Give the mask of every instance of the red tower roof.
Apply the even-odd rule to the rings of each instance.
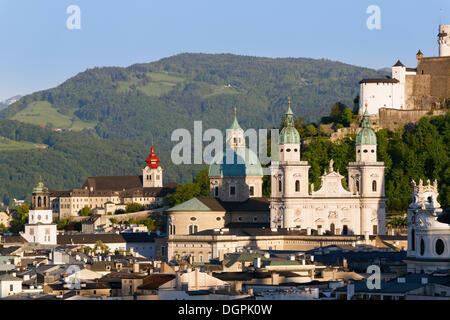
[[[157,169],[159,165],[160,159],[155,153],[154,150],[154,146],[151,147],[151,152],[147,159],[146,160],[148,166],[152,169]]]

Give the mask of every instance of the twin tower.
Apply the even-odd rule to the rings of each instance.
[[[362,127],[356,138],[356,161],[348,164],[348,190],[341,185],[344,177],[334,170],[334,160],[330,161],[329,167],[321,177],[322,182],[319,189],[315,190],[314,185],[309,183],[309,171],[310,167],[307,161],[301,161],[300,149],[301,145],[300,136],[294,125],[293,113],[289,102],[289,107],[285,117],[285,126],[279,135],[278,154],[278,161],[273,161],[270,168],[271,178],[270,219],[272,228],[283,228],[306,229],[308,234],[317,233],[317,234],[370,235],[385,234],[385,193],[384,162],[377,162],[377,138],[375,132],[370,128],[369,115],[366,111],[363,116]]]

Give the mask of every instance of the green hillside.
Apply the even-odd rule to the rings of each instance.
[[[243,128],[269,128],[278,126],[286,108],[287,97],[291,96],[293,112],[307,121],[316,121],[328,114],[331,107],[336,101],[341,101],[352,108],[354,99],[359,90],[358,82],[363,78],[385,76],[382,72],[332,61],[298,58],[271,59],[227,54],[181,54],[154,62],[134,65],[127,68],[111,67],[89,69],[77,75],[55,88],[38,92],[24,97],[0,112],[0,117],[32,124],[75,131],[87,131],[90,135],[106,139],[126,140],[148,146],[154,143],[164,164],[170,163],[170,149],[176,144],[170,141],[171,134],[177,127],[192,130],[193,120],[202,120],[204,130],[212,127],[224,130],[232,123],[234,105],[238,108],[239,121]],[[189,169],[178,172],[176,178],[181,182],[189,181],[197,169]]]
[[[142,144],[115,140],[106,140],[92,136],[87,133],[73,132],[56,132],[33,125],[10,120],[0,119],[0,201],[7,205],[12,203],[13,198],[21,199],[23,198],[30,199],[33,186],[38,182],[40,175],[44,179],[46,186],[54,190],[64,190],[80,187],[88,176],[101,175],[128,175],[141,174],[141,170],[145,165],[145,160],[150,152],[150,147]],[[187,169],[169,164],[164,164],[165,172],[164,178],[165,182],[176,181],[180,179],[181,171]],[[186,179],[193,178],[186,175]]]

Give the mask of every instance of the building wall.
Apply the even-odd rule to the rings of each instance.
[[[22,281],[11,281],[4,280],[0,281],[0,298],[4,298],[21,292],[22,290]],[[11,291],[11,287],[12,285],[12,289]]]
[[[227,223],[229,223],[229,219],[224,211],[207,211],[203,212],[193,211],[187,211],[183,212],[169,212],[168,217],[168,228],[167,233],[173,235],[185,235],[189,234],[190,226],[196,226],[197,231],[220,228],[224,228]]]

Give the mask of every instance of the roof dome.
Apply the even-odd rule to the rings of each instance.
[[[48,192],[48,188],[45,187],[42,181],[42,179],[40,176],[40,180],[39,182],[34,188],[32,193],[35,194],[49,193]]]
[[[367,109],[363,115],[362,128],[359,132],[356,137],[356,145],[377,145],[377,138],[375,133],[370,127],[370,119],[369,121],[370,116],[368,112],[367,113]]]
[[[251,150],[247,148],[228,148],[216,156],[209,167],[209,177],[235,177],[258,176],[263,176],[263,171],[259,160],[256,154]]]
[[[279,144],[300,144],[300,136],[297,130],[294,126],[293,113],[290,106],[290,98],[288,103],[289,105],[288,110],[285,115],[286,115],[285,122],[286,120],[286,125],[281,131],[279,138]]]

